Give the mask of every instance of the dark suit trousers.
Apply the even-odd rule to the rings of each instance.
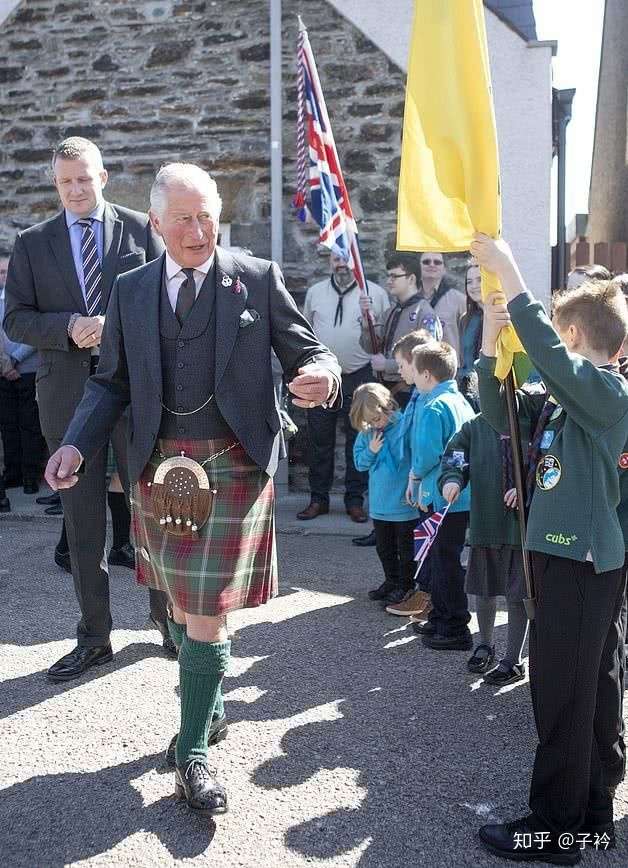
[[[62,501],[75,590],[81,612],[81,618],[77,627],[77,641],[80,646],[95,647],[107,644],[112,626],[106,551],[106,481],[107,447],[103,447],[87,465],[84,473],[79,475],[79,481],[73,488],[60,491]],[[127,495],[129,488],[126,457],[126,417],[118,423],[111,436],[111,442],[122,484]],[[163,625],[166,620],[166,596],[162,592],[150,589],[150,611],[154,619]],[[48,439],[48,445],[51,452],[60,446],[61,440]]]
[[[41,430],[35,392],[35,373],[26,373],[13,382],[0,377],[0,433],[3,443],[5,472],[6,476],[26,480],[38,480],[41,474],[45,445]]]
[[[343,425],[345,437],[345,506],[362,505],[365,493],[368,486],[368,473],[358,471],[355,467],[353,459],[353,447],[357,434],[350,424],[349,414],[354,390],[360,385],[372,381],[371,367],[368,365],[350,374],[343,374],[342,379],[343,406],[336,410],[326,410],[318,407],[307,411],[307,421],[309,444],[309,482],[312,501],[328,504],[334,476],[334,459],[337,423],[341,420]]]
[[[618,638],[622,623],[621,614],[625,585],[625,574],[622,568],[596,575],[592,563],[533,553],[533,566],[537,598],[537,608],[530,634],[530,686],[539,742],[536,752],[529,799],[531,811],[549,831],[576,833],[584,822],[601,824],[612,821],[613,807],[608,786],[619,782],[623,773],[623,747],[619,747],[620,722]]]

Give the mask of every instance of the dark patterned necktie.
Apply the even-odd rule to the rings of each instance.
[[[88,316],[95,316],[102,313],[102,274],[95,235],[92,226],[93,221],[90,217],[77,222],[82,228],[81,249],[86,307]]]
[[[557,404],[548,400],[544,405],[542,410],[528,451],[527,466],[526,489],[526,504],[529,508],[533,495],[536,479],[536,471],[541,455],[541,444],[544,432],[552,414],[557,409]]]
[[[187,276],[179,288],[176,304],[175,313],[181,327],[194,304],[196,299],[196,286],[194,278],[194,268],[185,268],[180,270]]]

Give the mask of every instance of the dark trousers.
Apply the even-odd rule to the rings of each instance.
[[[407,591],[413,587],[413,579],[416,565],[413,559],[414,553],[414,540],[413,533],[416,526],[416,520],[397,522],[373,519],[376,542],[376,550],[382,565],[386,582],[396,588],[400,588]]]
[[[85,472],[79,475],[79,481],[74,487],[60,491],[62,502],[75,591],[81,612],[81,618],[77,627],[77,641],[80,646],[97,647],[108,643],[112,624],[110,605],[106,550],[106,534],[107,448],[106,446],[86,465]],[[129,485],[126,467],[126,418],[122,418],[114,430],[111,441],[123,487],[128,496]],[[150,589],[150,613],[158,623],[165,625],[167,599],[165,593]],[[60,440],[48,439],[48,445],[51,453],[60,446]]]
[[[41,430],[35,392],[35,373],[26,373],[13,382],[0,377],[0,434],[2,438],[4,454],[5,476],[9,478],[28,480],[38,480],[41,474],[45,445]]]
[[[368,482],[368,473],[356,470],[353,460],[353,448],[357,433],[350,424],[349,415],[353,392],[361,384],[373,381],[371,367],[368,365],[350,374],[343,374],[342,381],[343,406],[337,410],[326,410],[318,407],[307,411],[307,418],[309,445],[309,483],[312,501],[328,504],[334,476],[334,457],[337,423],[341,421],[344,429],[345,437],[345,507],[362,505]]]
[[[622,568],[596,575],[592,564],[533,552],[532,558],[537,600],[536,616],[531,625],[529,648],[531,693],[539,742],[536,752],[531,784],[529,805],[534,814],[549,831],[576,833],[584,822],[600,824],[612,821],[613,807],[607,786],[620,782],[624,760],[610,763],[606,773],[600,757],[609,755],[620,731],[618,694],[619,666],[617,650],[626,575]]]
[[[432,610],[429,616],[429,622],[435,626],[437,635],[446,636],[459,636],[467,633],[470,619],[467,596],[464,590],[465,573],[460,562],[468,522],[469,512],[448,513],[443,521],[423,569],[427,569],[431,580],[431,592]]]

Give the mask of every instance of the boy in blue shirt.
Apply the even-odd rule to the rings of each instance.
[[[424,401],[424,396],[419,393],[414,385],[414,369],[412,353],[416,347],[434,340],[428,331],[420,329],[409,333],[395,343],[392,354],[398,366],[399,373],[403,381],[413,388],[401,420],[401,436],[399,440],[400,455],[399,459],[404,466],[413,461],[413,435]],[[424,567],[419,577],[418,588],[412,587],[401,601],[389,601],[386,610],[389,614],[425,619],[431,608],[431,589],[427,571]],[[406,493],[406,504],[411,504]]]
[[[417,347],[413,350],[414,381],[416,389],[423,398],[423,405],[413,427],[412,469],[410,475],[410,501],[417,504],[426,515],[443,509],[446,503],[437,486],[441,460],[449,441],[465,422],[473,418],[475,414],[467,401],[459,391],[456,381],[457,359],[455,351],[446,343],[433,341]],[[460,562],[468,521],[470,502],[470,489],[468,485],[450,509],[440,528],[423,570],[428,570],[432,585],[431,600],[432,607],[427,623],[414,625],[414,629],[423,636],[423,645],[436,650],[469,650],[473,646],[468,624],[470,617],[464,586],[465,574]]]

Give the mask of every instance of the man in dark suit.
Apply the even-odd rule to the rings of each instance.
[[[179,649],[181,727],[169,750],[175,765],[175,793],[193,809],[206,814],[225,813],[228,797],[207,766],[207,747],[224,718],[221,683],[230,655],[226,613],[265,603],[277,593],[273,477],[284,446],[273,383],[271,348],[276,354],[296,403],[301,406],[334,405],[340,394],[340,369],[334,356],[319,342],[286,290],[277,264],[227,252],[216,246],[221,202],[214,180],[198,166],[171,163],[160,170],[151,190],[151,221],[167,246],[163,258],[118,278],[109,305],[98,372],[91,377],[60,449],[50,459],[45,476],[54,489],[75,485],[83,460],[87,468],[129,404],[129,472],[133,490],[138,580],[168,592],[174,611],[169,627]]]
[[[163,249],[160,239],[153,234],[147,215],[105,202],[102,192],[108,178],[99,149],[87,139],[72,137],[61,142],[53,151],[52,174],[63,208],[59,214],[18,234],[7,274],[4,327],[10,339],[38,348],[41,360],[35,377],[42,430],[52,453],[58,448],[81,397],[88,377],[96,369],[107,305],[115,277],[158,257]],[[63,504],[74,584],[82,616],[77,629],[77,647],[49,669],[49,676],[55,680],[66,680],[80,676],[89,666],[107,662],[112,656],[110,641],[111,619],[106,551],[106,468],[107,448],[104,442],[77,488],[62,493]],[[125,419],[109,432],[119,471],[127,489]],[[152,591],[151,616],[165,632],[165,596]]]

